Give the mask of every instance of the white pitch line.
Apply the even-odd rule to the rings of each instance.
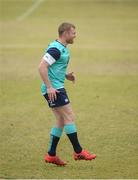
[[[23,14],[16,18],[17,21],[21,21],[28,17],[37,7],[38,9],[38,6],[45,0],[39,0],[35,1],[33,5],[28,9],[27,8],[27,12],[26,10]]]

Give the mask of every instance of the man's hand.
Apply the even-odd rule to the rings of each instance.
[[[47,88],[47,92],[48,94],[49,100],[53,102],[53,101],[57,99],[57,97],[56,93],[58,93],[60,92],[52,87],[48,87],[50,88]]]
[[[66,79],[72,81],[74,84],[75,82],[75,77],[73,73],[75,72],[71,72],[71,73],[66,74]]]

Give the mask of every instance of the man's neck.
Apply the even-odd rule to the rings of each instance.
[[[67,46],[68,43],[63,39],[59,37],[57,40],[58,41],[65,46]]]

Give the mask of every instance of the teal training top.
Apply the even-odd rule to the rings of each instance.
[[[57,89],[64,88],[64,84],[66,72],[70,57],[68,48],[61,43],[57,40],[56,40],[49,44],[49,45],[45,52],[43,59],[49,64],[48,69],[48,76],[50,81],[53,88]],[[45,84],[43,82],[41,86],[41,91],[43,95],[47,93],[47,88]]]

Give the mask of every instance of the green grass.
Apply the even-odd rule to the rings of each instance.
[[[32,4],[34,0],[0,0],[1,11],[0,22],[1,31],[0,42],[0,129],[0,178],[60,178],[86,178],[104,178],[109,179],[114,178],[119,179],[128,178],[138,179],[138,158],[137,154],[138,148],[137,144],[138,140],[137,128],[138,122],[138,2],[135,0],[130,1],[128,0],[111,1],[107,0],[57,0],[46,0],[28,17],[22,21],[16,21],[17,17],[24,13]],[[66,167],[57,167],[43,162],[43,157],[48,147],[50,129],[54,124],[54,116],[53,116],[40,92],[40,87],[41,81],[37,69],[39,63],[45,49],[50,41],[56,38],[58,25],[63,21],[72,21],[76,26],[77,34],[77,38],[74,45],[70,46],[71,58],[69,69],[75,72],[77,79],[75,86],[68,82],[65,83],[71,102],[74,111],[76,115],[76,121],[80,142],[87,149],[97,154],[97,159],[91,162],[75,162],[72,158],[72,148],[64,133],[62,137],[57,150],[59,155],[69,163]]]

